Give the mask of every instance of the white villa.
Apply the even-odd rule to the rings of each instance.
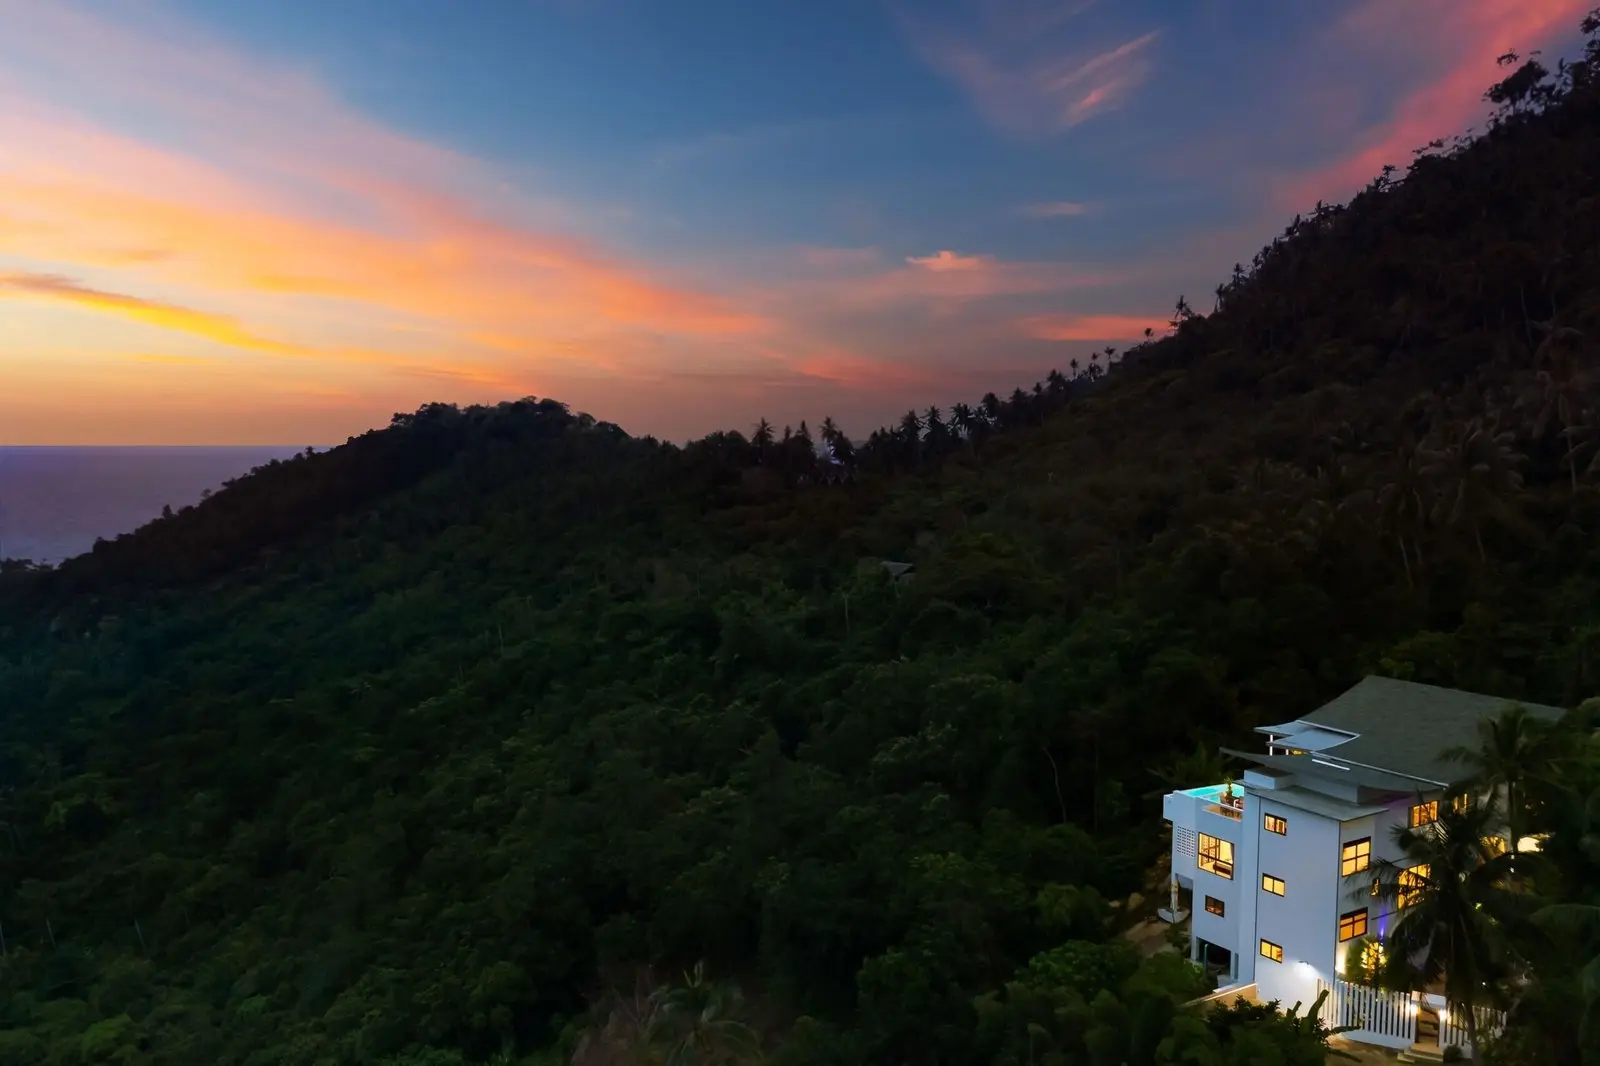
[[[1260,1000],[1310,1006],[1325,988],[1324,1021],[1361,1026],[1347,1038],[1392,1047],[1434,1051],[1455,1043],[1470,1055],[1462,1019],[1452,1018],[1441,995],[1382,991],[1341,980],[1351,943],[1366,945],[1383,936],[1391,912],[1360,892],[1375,859],[1403,859],[1393,840],[1393,827],[1434,821],[1447,787],[1462,776],[1462,768],[1439,758],[1452,745],[1475,745],[1476,725],[1507,706],[1501,698],[1370,676],[1326,705],[1295,720],[1256,729],[1265,736],[1264,752],[1227,752],[1253,764],[1237,783],[1212,784],[1166,794],[1163,815],[1172,826],[1171,903],[1163,918],[1180,922],[1190,912],[1190,957],[1221,971],[1221,985]],[[1523,704],[1536,718],[1559,718],[1559,708]]]

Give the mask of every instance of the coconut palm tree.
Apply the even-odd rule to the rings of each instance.
[[[1389,934],[1382,940],[1384,951],[1378,974],[1381,985],[1417,990],[1440,984],[1453,1009],[1464,1010],[1469,1042],[1477,1046],[1478,1010],[1504,1000],[1504,982],[1510,971],[1511,958],[1503,919],[1511,857],[1491,845],[1498,816],[1497,805],[1488,801],[1465,806],[1445,805],[1438,820],[1420,827],[1396,827],[1394,838],[1404,857],[1401,861],[1381,860],[1372,865],[1370,886],[1355,890],[1359,896],[1369,894],[1396,911]]]
[[[1478,722],[1476,746],[1454,745],[1442,754],[1446,760],[1461,764],[1469,770],[1469,776],[1460,783],[1481,792],[1502,791],[1513,862],[1527,823],[1529,786],[1550,769],[1553,752],[1550,747],[1551,729],[1531,716],[1521,704],[1509,704],[1498,716]]]
[[[1491,517],[1511,526],[1518,523],[1506,500],[1523,485],[1517,468],[1524,458],[1513,447],[1514,433],[1501,431],[1481,418],[1473,418],[1443,448],[1422,452],[1421,474],[1439,488],[1434,516],[1450,526],[1464,525],[1471,530],[1480,562],[1487,562],[1481,534],[1482,520]]]
[[[683,983],[659,987],[653,997],[657,1007],[647,1035],[647,1042],[663,1054],[663,1066],[717,1066],[760,1061],[760,1039],[751,1028],[735,1016],[743,1000],[736,986],[706,978],[703,961],[684,975]]]
[[[1423,461],[1416,447],[1403,447],[1396,455],[1389,477],[1379,490],[1376,497],[1380,519],[1380,528],[1394,537],[1401,556],[1409,587],[1415,587],[1411,558],[1414,553],[1418,569],[1423,565],[1421,538],[1429,513],[1429,486],[1422,472]]]

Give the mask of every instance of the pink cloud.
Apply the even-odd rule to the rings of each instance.
[[[1169,322],[1165,317],[1107,314],[1086,314],[1082,315],[1053,315],[1035,316],[1024,319],[1021,324],[1024,334],[1034,339],[1054,341],[1095,341],[1136,340],[1144,338],[1146,329],[1150,329],[1159,337],[1169,331]]]
[[[1420,64],[1436,72],[1398,101],[1388,119],[1358,134],[1350,151],[1330,165],[1280,180],[1276,199],[1284,209],[1303,210],[1317,200],[1341,200],[1372,179],[1389,163],[1404,169],[1412,160],[1412,151],[1433,140],[1458,135],[1488,112],[1482,94],[1498,75],[1494,60],[1509,49],[1525,53],[1549,44],[1572,32],[1595,0],[1414,0],[1400,5],[1389,0],[1365,0],[1335,30],[1353,48],[1370,49],[1373,42],[1409,41],[1421,54],[1408,50],[1406,64]],[[1414,32],[1419,24],[1430,27],[1425,35]]]
[[[396,372],[520,388],[530,370],[580,351],[625,373],[643,338],[752,336],[771,324],[717,295],[687,287],[642,264],[624,260],[565,230],[586,217],[508,188],[490,167],[470,157],[393,132],[345,104],[313,79],[226,47],[157,12],[128,23],[105,22],[66,5],[0,0],[0,68],[12,49],[29,61],[0,76],[0,204],[0,251],[75,276],[112,272],[115,291],[85,287],[69,301],[78,310],[123,316],[235,347],[314,357],[327,374],[344,361]],[[166,131],[160,143],[114,131],[95,119],[104,106],[127,112]],[[151,290],[178,294],[171,304],[118,297],[117,293]],[[515,337],[516,345],[484,349],[472,337]],[[273,322],[271,346],[250,318]],[[439,353],[454,351],[480,360],[472,365]]]
[[[906,257],[906,262],[916,267],[935,272],[964,271],[980,271],[994,268],[998,265],[994,257],[985,255],[974,255],[966,256],[947,250],[941,250],[932,255],[920,257],[910,256]]]
[[[1046,11],[1035,5],[1009,6],[983,5],[956,24],[938,23],[908,8],[896,8],[900,23],[919,58],[962,90],[986,120],[1005,132],[1023,136],[1056,135],[1120,104],[1152,71],[1151,48],[1161,33],[1154,30],[1099,50],[1086,49],[1060,32],[1074,15],[1090,6],[1085,4]]]

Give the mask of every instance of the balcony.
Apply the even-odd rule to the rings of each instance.
[[[1241,824],[1244,804],[1244,791],[1236,784],[1232,786],[1230,800],[1228,784],[1217,784],[1169,793],[1163,797],[1163,815],[1175,828],[1199,832],[1236,842],[1242,840]]]

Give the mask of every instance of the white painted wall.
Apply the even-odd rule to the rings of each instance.
[[[1331,983],[1334,976],[1335,950],[1342,884],[1339,876],[1340,822],[1261,798],[1255,828],[1258,834],[1258,870],[1254,885],[1257,903],[1257,920],[1252,949],[1258,953],[1254,976],[1262,1000],[1278,999],[1287,1007],[1299,1001],[1308,1007],[1315,998],[1318,978]],[[1272,873],[1287,882],[1285,895],[1280,897],[1261,890],[1259,874]],[[1280,964],[1258,956],[1260,938],[1282,945],[1285,959]],[[1286,835],[1271,834],[1261,828],[1261,816],[1274,813],[1288,822]]]

